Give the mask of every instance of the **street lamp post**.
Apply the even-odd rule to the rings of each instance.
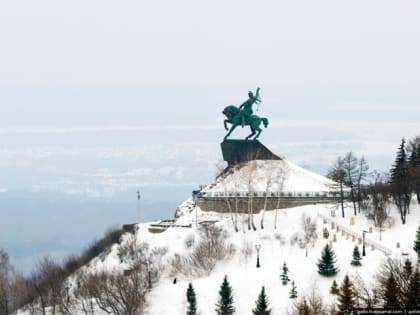
[[[196,221],[195,219],[196,223],[196,229],[198,226],[198,214],[197,203],[200,192],[200,190],[193,190],[192,193],[192,197],[194,202]]]
[[[365,241],[365,233],[369,232],[365,230],[363,230],[363,239],[362,252],[362,256],[366,256]]]
[[[71,284],[67,282],[65,285],[65,289],[66,293],[67,303],[71,302],[70,301],[70,297],[69,290],[70,290]]]
[[[139,189],[137,192],[137,206],[138,222],[140,225],[140,201],[141,197]]]
[[[255,247],[255,248],[257,252],[257,257],[256,268],[260,268],[260,264],[259,253],[261,246],[260,244],[256,244]]]

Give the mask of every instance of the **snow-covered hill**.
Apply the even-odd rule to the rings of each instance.
[[[167,248],[166,254],[161,258],[164,268],[159,281],[147,296],[147,314],[159,315],[176,314],[185,314],[186,300],[185,295],[188,283],[192,282],[197,295],[198,307],[201,315],[213,314],[218,295],[219,286],[226,274],[232,286],[237,314],[250,314],[262,285],[266,287],[273,314],[284,314],[293,305],[293,300],[289,298],[290,284],[283,286],[280,280],[281,268],[285,261],[290,270],[289,277],[295,281],[299,296],[307,295],[314,290],[330,302],[334,302],[334,297],[328,292],[334,278],[339,283],[345,275],[359,275],[369,285],[373,280],[379,265],[388,257],[377,248],[367,247],[367,255],[363,258],[361,267],[351,267],[352,250],[358,241],[331,228],[331,223],[324,223],[324,217],[335,222],[335,226],[339,225],[341,230],[344,228],[357,234],[372,227],[372,232],[366,235],[367,239],[378,242],[386,248],[390,249],[394,257],[416,257],[411,249],[420,217],[420,206],[413,205],[406,226],[402,226],[395,208],[390,211],[395,220],[394,226],[387,228],[383,233],[383,240],[379,242],[379,232],[363,214],[357,214],[354,224],[350,224],[352,213],[350,205],[346,210],[346,219],[341,219],[334,205],[314,205],[278,210],[277,216],[277,229],[273,229],[277,211],[271,211],[254,215],[257,231],[248,230],[246,222],[247,215],[239,216],[239,231],[235,232],[231,216],[227,214],[204,212],[185,203],[184,214],[175,223],[192,227],[171,227],[160,233],[149,232],[150,224],[141,224],[135,236],[139,242],[147,242],[151,248]],[[225,230],[225,242],[234,248],[233,254],[216,264],[215,268],[208,274],[191,276],[186,273],[172,274],[171,262],[176,254],[186,258],[200,239],[200,225],[196,221],[196,216],[199,223],[205,221],[217,221],[214,225]],[[337,264],[340,271],[335,277],[325,278],[318,274],[316,264],[322,249],[327,242],[332,244],[337,257]],[[90,265],[90,270],[120,270],[127,267],[118,259],[118,250],[130,239],[127,234],[120,245],[114,245],[111,251],[104,257],[95,259]],[[310,247],[307,258],[304,251],[294,239],[301,237],[301,219],[304,214],[316,221],[318,240]],[[256,254],[255,245],[261,245],[260,256],[261,267],[256,269]],[[322,231],[325,226],[329,230],[329,239],[323,238]],[[260,229],[260,221],[264,215],[264,229]],[[395,242],[401,242],[401,247],[397,250]],[[335,233],[337,242],[331,242]],[[332,211],[337,215],[332,217]],[[177,278],[176,284],[172,281]]]
[[[316,192],[320,193],[332,191],[336,185],[332,180],[305,169],[287,160],[256,160],[248,162],[235,169],[223,176],[218,177],[215,182],[203,189],[203,193],[209,195],[213,193],[225,191],[229,193],[238,192],[249,191],[249,185],[252,185],[252,191],[257,192],[272,192],[276,193],[280,191],[285,193],[306,192]]]

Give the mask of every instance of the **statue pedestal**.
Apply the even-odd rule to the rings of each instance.
[[[228,163],[228,167],[236,164],[253,160],[280,160],[282,159],[273,153],[261,143],[257,140],[226,140],[221,143],[221,147],[224,160]]]

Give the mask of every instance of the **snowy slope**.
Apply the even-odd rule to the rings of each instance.
[[[167,247],[168,251],[163,260],[166,267],[160,280],[147,297],[147,314],[185,314],[185,294],[188,283],[192,282],[197,295],[198,307],[201,315],[214,314],[214,306],[218,297],[218,290],[224,276],[226,274],[233,288],[237,314],[249,314],[263,284],[266,288],[273,314],[285,314],[287,309],[292,306],[293,300],[289,299],[290,284],[283,286],[279,278],[284,261],[290,269],[289,277],[296,282],[299,297],[315,290],[328,301],[333,302],[335,298],[329,294],[329,289],[334,278],[340,283],[346,273],[353,275],[359,274],[367,284],[373,281],[377,268],[387,257],[381,251],[367,247],[367,256],[362,259],[363,267],[354,267],[350,265],[352,251],[356,243],[342,235],[331,230],[331,224],[324,224],[319,214],[332,219],[349,229],[359,232],[372,226],[372,222],[367,220],[362,214],[356,216],[354,225],[350,225],[351,209],[347,204],[345,220],[338,217],[339,211],[332,205],[314,205],[278,210],[278,227],[274,229],[275,210],[264,213],[264,229],[260,229],[261,214],[254,215],[257,231],[248,230],[246,224],[246,216],[241,217],[240,231],[235,233],[230,215],[218,213],[196,211],[186,202],[185,214],[177,220],[176,224],[191,224],[190,228],[173,227],[160,234],[149,233],[148,224],[141,224],[136,236],[140,241],[149,243],[151,247]],[[186,238],[198,237],[196,226],[196,214],[199,221],[218,220],[216,224],[227,231],[226,242],[233,244],[235,248],[235,254],[229,259],[219,263],[210,275],[194,278],[177,275],[177,284],[173,284],[173,276],[169,276],[169,262],[175,253],[185,257],[192,250],[185,245]],[[383,233],[382,245],[392,249],[392,256],[403,257],[400,253],[405,252],[414,257],[412,246],[420,216],[420,206],[414,205],[409,216],[407,225],[403,227],[398,219],[398,213],[393,208],[391,213],[395,218],[395,224]],[[295,234],[301,232],[301,219],[303,212],[317,220],[318,239],[313,248],[309,248],[309,255],[305,258],[305,251],[296,244],[292,245],[291,240]],[[338,260],[339,274],[332,278],[324,278],[318,275],[316,264],[322,249],[332,238],[335,232],[338,241],[332,244]],[[112,270],[124,268],[117,258],[118,245],[115,245],[105,258],[93,260],[91,268],[98,270],[103,268]],[[255,244],[261,244],[261,268],[256,268],[256,252],[254,248]],[[367,234],[368,239],[379,241],[378,231],[373,227],[373,234]],[[322,227],[327,227],[331,233],[328,241],[322,237]],[[243,253],[243,249],[248,247],[252,248],[252,254],[247,258]],[[395,240],[401,241],[401,249],[395,248]],[[336,210],[336,216],[331,218],[332,210]]]
[[[238,169],[234,169],[234,171],[226,176],[220,177],[215,182],[204,189],[203,193],[220,192],[226,191],[229,192],[248,191],[250,181],[253,191],[261,191],[278,192],[280,188],[284,192],[329,192],[336,183],[327,178],[305,169],[287,160],[256,160],[248,162]]]

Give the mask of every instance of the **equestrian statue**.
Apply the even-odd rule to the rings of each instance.
[[[260,126],[262,122],[265,128],[268,126],[268,119],[253,114],[253,104],[260,104],[261,100],[259,94],[260,88],[257,88],[255,94],[251,91],[248,92],[248,99],[242,104],[238,107],[233,105],[228,106],[224,109],[222,113],[228,118],[224,120],[224,128],[229,131],[224,138],[225,141],[229,137],[236,127],[240,125],[242,128],[246,126],[250,126],[252,133],[246,137],[246,140],[256,140],[262,132]],[[228,128],[227,123],[230,123],[231,125],[230,129]]]

